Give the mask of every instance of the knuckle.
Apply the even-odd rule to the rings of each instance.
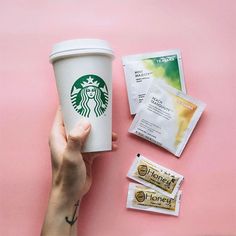
[[[70,134],[68,138],[69,142],[69,144],[68,142],[69,147],[79,149],[81,148],[81,141],[80,137],[76,136],[71,136]]]
[[[72,135],[74,134],[69,134],[68,139],[73,143],[80,143],[80,136]]]
[[[52,147],[55,141],[54,142],[55,138],[54,135],[52,133],[49,135],[48,142],[49,147]]]
[[[49,137],[48,142],[49,147],[51,148],[52,146],[52,139],[53,138]]]
[[[63,165],[70,168],[76,168],[79,164],[78,158],[74,157],[76,156],[69,151],[67,149],[64,153],[63,158]]]

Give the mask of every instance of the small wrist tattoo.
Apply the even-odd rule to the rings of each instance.
[[[78,217],[77,215],[76,217],[76,213],[80,203],[79,199],[74,206],[75,207],[74,210],[73,215],[71,221],[67,215],[65,218],[66,222],[72,226],[73,226],[73,224],[77,221]]]

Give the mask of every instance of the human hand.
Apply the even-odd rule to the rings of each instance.
[[[73,213],[76,212],[79,200],[89,191],[92,181],[92,171],[91,169],[94,158],[101,153],[91,153],[81,154],[81,150],[86,139],[91,129],[91,125],[87,121],[83,120],[79,121],[72,131],[69,133],[68,138],[66,137],[64,124],[63,122],[60,107],[56,114],[49,140],[49,144],[51,153],[52,173],[52,187],[50,195],[49,204],[47,213],[41,235],[67,235],[63,234],[68,226],[68,224],[73,225],[77,218],[74,218]],[[117,134],[112,132],[113,149],[117,149],[117,145],[113,142],[117,141]],[[68,216],[72,216],[72,220],[69,220]],[[56,219],[63,224],[59,224],[55,219]],[[73,233],[77,232],[74,228]]]
[[[89,153],[81,154],[81,149],[91,129],[91,125],[85,120],[79,121],[72,131],[68,134],[68,139],[66,138],[65,129],[60,108],[59,108],[56,114],[54,122],[52,128],[49,140],[49,144],[51,152],[52,170],[53,183],[52,181],[53,188],[58,188],[63,194],[80,199],[83,195],[87,193],[90,188],[92,181],[92,174],[91,169],[94,158],[101,153]],[[117,134],[113,132],[112,135],[112,140],[113,142],[117,141]],[[117,149],[117,145],[113,143],[113,149]]]

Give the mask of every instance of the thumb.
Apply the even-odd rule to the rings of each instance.
[[[89,122],[83,119],[84,120],[80,120],[70,132],[68,136],[67,147],[69,151],[81,151],[83,145],[86,139],[90,132],[91,126]]]

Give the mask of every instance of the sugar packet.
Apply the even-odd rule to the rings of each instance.
[[[178,157],[180,156],[194,129],[204,110],[206,105],[202,102],[189,96],[184,93],[169,86],[160,80],[153,79],[144,101],[140,104],[139,109],[129,129],[129,132],[137,135],[145,139],[166,149]]]
[[[128,172],[127,177],[136,181],[159,192],[164,195],[168,196],[170,198],[174,198],[176,195],[184,179],[184,176],[175,172],[152,161],[139,154],[138,153]]]
[[[164,195],[153,189],[144,186],[139,184],[131,183],[129,185],[127,201],[127,208],[146,211],[159,213],[177,216],[179,215],[181,193],[181,191],[179,191],[174,199],[168,197]]]
[[[167,84],[181,91],[186,92],[183,72],[182,61],[181,57],[180,50],[176,49],[177,50],[170,50],[158,52],[141,54],[126,56],[122,58],[125,76],[129,102],[130,110],[131,114],[136,114],[138,106],[143,100],[148,89],[152,79],[159,79],[163,81]]]

